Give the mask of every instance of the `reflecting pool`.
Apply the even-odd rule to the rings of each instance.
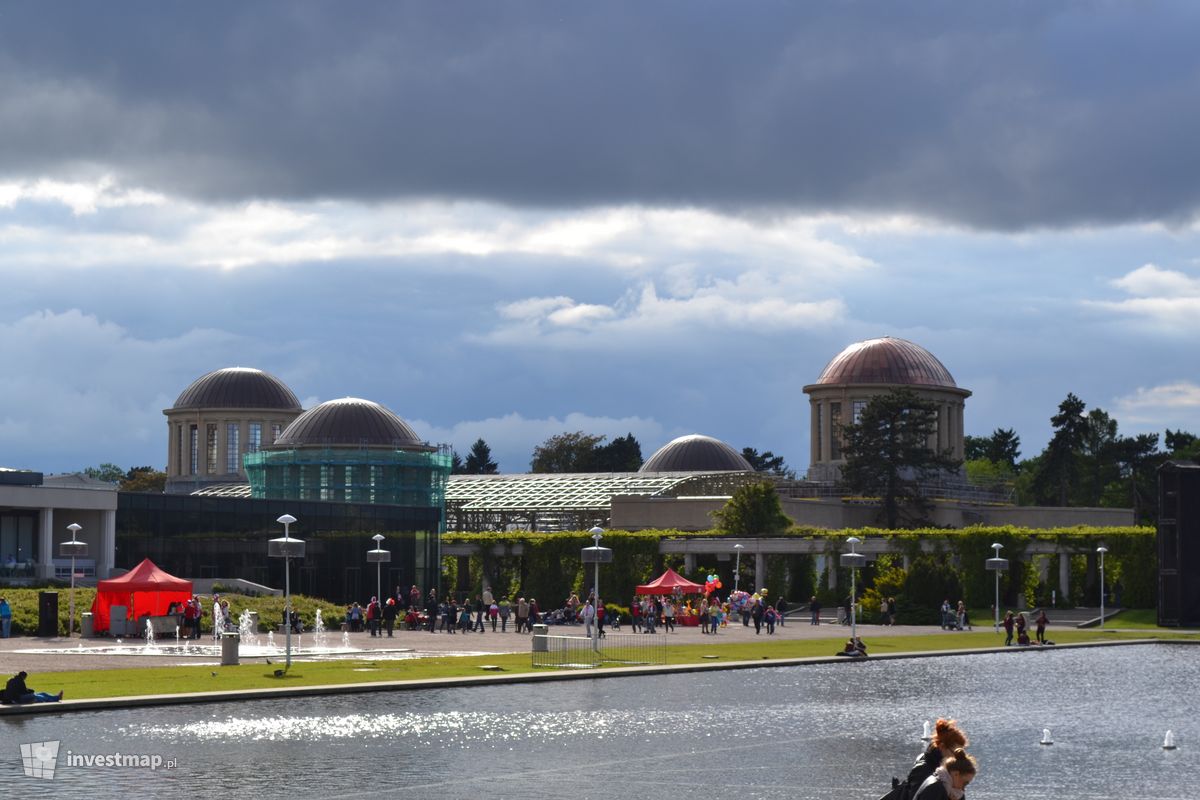
[[[921,749],[922,722],[941,716],[955,716],[967,730],[981,767],[969,798],[1195,798],[1200,791],[1200,726],[1193,697],[1200,680],[1200,650],[1180,645],[1150,645],[820,665],[661,676],[402,692],[296,700],[259,701],[4,719],[3,784],[14,796],[94,799],[118,797],[341,798],[377,797],[587,799],[655,797],[875,800]],[[19,744],[59,741],[54,779],[31,779],[23,774]],[[159,768],[87,766],[80,757],[118,753],[162,756]],[[1165,752],[1161,747],[1166,730],[1173,730],[1179,749]],[[1054,746],[1038,745],[1044,727],[1053,731]]]

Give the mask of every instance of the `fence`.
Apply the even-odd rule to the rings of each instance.
[[[666,663],[666,636],[650,634],[609,634],[599,640],[598,649],[594,649],[592,639],[579,636],[544,635],[538,634],[533,636],[532,666],[566,669],[594,668],[604,666],[661,665]]]

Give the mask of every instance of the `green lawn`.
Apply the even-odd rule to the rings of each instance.
[[[1157,609],[1127,609],[1120,612],[1114,617],[1106,621],[1106,626],[1121,628],[1170,630],[1161,628],[1157,625]]]
[[[30,675],[30,684],[43,691],[65,690],[68,699],[231,690],[409,680],[484,675],[482,665],[496,665],[509,674],[533,672],[530,653],[468,657],[437,657],[397,661],[364,659],[353,661],[319,662],[296,661],[287,676],[278,679],[273,675],[279,664],[251,663],[235,667],[181,666],[54,672]],[[744,643],[722,643],[719,638],[700,644],[667,646],[667,664],[708,664],[733,661],[783,659],[833,655],[839,644],[839,640],[760,640]],[[902,635],[872,637],[868,642],[872,654],[907,652],[932,652],[951,649],[992,647],[1002,644],[1004,636],[978,630],[971,632],[906,636]],[[1200,639],[1200,635],[1088,630],[1054,630],[1054,640],[1061,643],[1142,638]]]

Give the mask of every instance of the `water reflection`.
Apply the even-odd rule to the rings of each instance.
[[[628,798],[651,792],[739,798],[876,798],[921,749],[922,721],[944,715],[957,717],[968,731],[982,770],[969,795],[973,798],[1107,798],[1151,793],[1162,798],[1193,797],[1200,782],[1200,759],[1190,746],[1200,740],[1187,693],[1200,676],[1194,649],[1161,645],[828,665],[549,684],[485,687],[120,711],[6,722],[7,739],[14,743],[58,739],[65,749],[159,753],[179,760],[173,772],[65,768],[45,783],[23,777],[15,757],[5,760],[24,797],[168,796],[184,786],[191,797],[369,797],[419,793],[446,798]],[[1173,729],[1180,750],[1162,751],[1165,730]],[[1044,727],[1054,730],[1054,747],[1037,744]]]

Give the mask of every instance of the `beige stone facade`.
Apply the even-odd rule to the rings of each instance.
[[[856,422],[862,410],[871,399],[899,388],[909,389],[923,399],[934,403],[938,410],[936,431],[929,441],[930,448],[942,451],[949,450],[954,458],[960,460],[964,457],[964,414],[965,400],[972,393],[965,389],[946,387],[903,386],[882,384],[813,384],[803,387],[810,398],[810,466],[807,479],[818,481],[836,481],[845,462],[842,447],[841,427]]]
[[[246,452],[254,452],[272,443],[302,411],[296,410],[241,408],[186,408],[166,410],[168,434],[167,493],[188,493],[212,484],[246,481],[242,458]]]

